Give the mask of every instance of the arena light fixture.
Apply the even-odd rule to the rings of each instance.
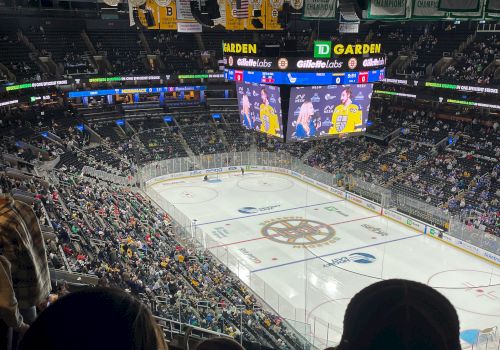
[[[120,2],[120,0],[104,0],[104,3],[109,6],[116,7]]]
[[[146,2],[146,0],[129,0],[130,4],[134,7],[139,7],[145,4]]]

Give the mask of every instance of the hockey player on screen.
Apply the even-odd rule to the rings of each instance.
[[[280,135],[280,130],[278,121],[278,117],[274,109],[270,104],[268,94],[264,87],[262,88],[260,94],[262,101],[260,105],[260,119],[261,123],[260,127],[260,131],[268,134],[276,136]]]
[[[331,126],[328,132],[331,135],[355,132],[362,130],[362,112],[357,105],[352,103],[352,92],[351,87],[344,87],[341,93],[340,100],[341,104],[337,105],[334,110],[332,115]]]

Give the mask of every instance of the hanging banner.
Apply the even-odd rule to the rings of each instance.
[[[215,20],[214,19],[214,24],[217,25],[221,25],[224,27],[226,27],[226,9],[225,5],[226,1],[224,0],[218,0],[217,2],[219,6],[220,18]]]
[[[407,0],[369,0],[368,9],[368,19],[393,19],[406,18],[407,6]]]
[[[492,16],[496,17],[500,16],[500,0],[487,0],[486,10],[487,14],[487,16]]]
[[[180,33],[200,33],[202,32],[202,28],[201,24],[197,23],[185,22],[178,22],[177,25],[177,31]]]
[[[263,5],[264,3],[266,17],[265,18],[265,30],[281,30],[283,29],[278,22],[278,13],[282,10],[284,1],[282,0],[263,0]]]
[[[236,4],[236,0],[226,0],[225,6],[226,20],[226,30],[236,31],[237,30],[244,30],[247,19],[245,18],[241,18],[235,17],[243,15],[238,10]],[[248,16],[248,7],[247,9],[247,18]]]
[[[439,0],[439,10],[447,11],[460,12],[478,12],[480,9],[480,0]]]
[[[129,18],[129,24],[130,26],[134,26],[135,25],[135,21],[133,15],[134,8],[130,2],[128,2]]]
[[[446,17],[446,11],[439,11],[439,0],[414,0],[413,3],[412,13],[411,17],[414,18],[426,19],[435,18],[442,18]]]
[[[450,13],[450,17],[455,18],[482,18],[484,13],[483,11],[484,9],[484,0],[478,0],[478,4],[477,9],[472,10],[470,11],[456,10]]]
[[[265,30],[265,19],[266,15],[265,8],[263,0],[250,0],[248,10],[248,19],[246,25],[246,29],[251,30]]]
[[[190,4],[190,0],[176,0],[177,29],[178,32],[193,33],[202,32],[202,28],[201,24],[196,21],[193,17],[191,11]]]
[[[176,4],[173,0],[165,7],[158,5],[158,0],[147,0],[146,5],[146,11],[149,11],[153,16],[155,24],[154,26],[149,26],[148,29],[177,30],[176,17]],[[147,23],[146,19],[144,18],[144,14],[141,10],[139,13],[139,17],[142,23]]]
[[[306,20],[331,20],[335,18],[337,4],[337,0],[304,0],[302,18]]]

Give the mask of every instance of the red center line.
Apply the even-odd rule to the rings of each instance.
[[[206,248],[210,250],[214,248],[225,247],[242,243],[255,241],[269,238],[282,235],[280,234],[282,233],[278,233],[272,235],[259,237],[245,240],[238,241],[230,243],[218,245]],[[380,214],[376,214],[378,215],[374,215],[366,217],[339,222],[327,224],[331,226],[338,225],[368,219],[380,216]]]

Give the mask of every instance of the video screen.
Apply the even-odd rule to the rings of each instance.
[[[237,82],[236,84],[238,101],[240,114],[240,122],[246,129],[250,129],[262,132],[277,137],[283,138],[282,112],[281,107],[280,88],[275,86],[248,83],[244,82]]]
[[[332,136],[337,136],[350,133],[365,132],[372,94],[373,84],[354,84],[352,85],[336,85],[301,87],[291,88],[287,129],[287,141],[297,141],[314,138]]]

